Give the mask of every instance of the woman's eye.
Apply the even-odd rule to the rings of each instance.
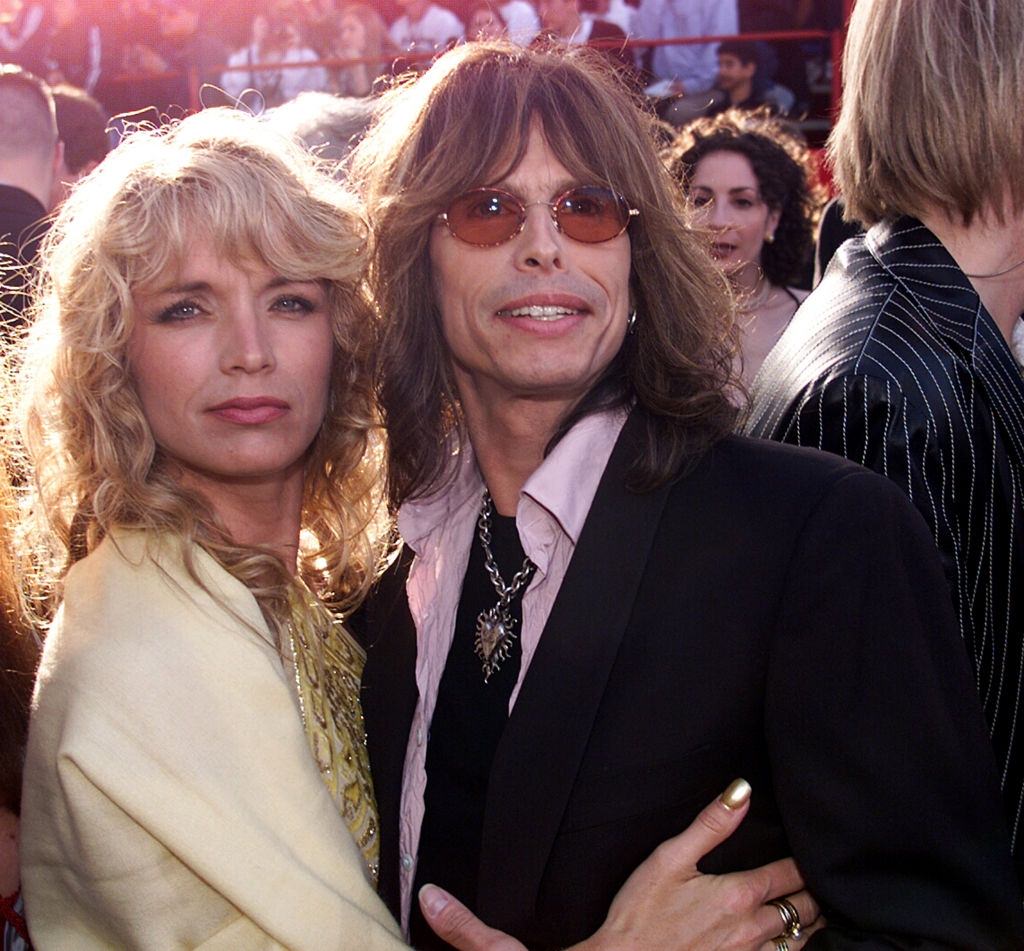
[[[316,305],[310,300],[302,296],[291,295],[280,298],[276,300],[273,306],[275,310],[293,313],[308,313],[316,310]]]
[[[752,208],[754,204],[753,200],[745,198],[740,198],[735,200],[736,206],[742,209],[747,209]]]
[[[699,194],[692,196],[692,204],[696,207],[703,207],[711,204],[712,200],[710,196]]]
[[[202,309],[196,302],[189,300],[184,300],[175,303],[166,308],[157,315],[156,323],[166,323],[186,321],[198,316],[202,313]]]

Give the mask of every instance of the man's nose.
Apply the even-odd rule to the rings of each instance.
[[[532,270],[538,268],[552,270],[561,270],[565,265],[567,237],[557,228],[550,206],[543,203],[535,203],[525,209],[526,218],[522,230],[516,239],[516,252],[517,264],[520,268]]]

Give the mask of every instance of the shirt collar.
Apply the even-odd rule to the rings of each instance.
[[[530,499],[553,516],[575,546],[578,539],[609,457],[628,414],[624,409],[586,415],[558,443],[540,466],[529,478],[522,489],[519,512],[524,513],[523,498]]]
[[[522,487],[517,513],[519,522],[532,521],[536,514],[530,502],[550,513],[575,546],[587,516],[602,475],[628,413],[624,408],[589,415],[580,420],[559,442]],[[398,527],[403,540],[415,553],[420,553],[426,540],[468,504],[478,505],[484,486],[469,440],[453,438],[452,462],[455,471],[453,480],[439,491],[427,497],[412,500],[402,505],[398,518]]]
[[[1018,364],[1024,367],[1024,315],[1016,321],[1012,330],[1011,349]]]
[[[399,532],[404,542],[418,554],[422,552],[423,544],[433,533],[443,525],[472,498],[479,499],[483,484],[468,438],[460,439],[456,432],[449,437],[451,452],[450,466],[454,473],[452,480],[435,493],[408,501],[401,506],[397,521]]]

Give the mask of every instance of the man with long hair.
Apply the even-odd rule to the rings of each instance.
[[[844,59],[845,97],[829,146],[848,217],[872,225],[868,233],[843,245],[818,288],[802,306],[757,378],[747,429],[754,435],[828,450],[872,468],[897,484],[921,512],[939,549],[994,745],[1018,870],[1024,877],[1024,533],[1024,221],[1024,5],[996,0],[936,0],[926,3],[859,0],[851,21]]]
[[[710,854],[675,855],[679,901],[691,901],[692,946],[785,949],[817,913],[788,854],[828,918],[829,945],[1015,947],[1022,941],[1020,904],[982,720],[931,541],[915,510],[889,482],[835,457],[732,436],[733,341],[727,285],[687,221],[683,201],[657,158],[650,121],[602,59],[585,50],[529,50],[480,42],[447,53],[422,77],[386,95],[379,121],[355,153],[353,179],[362,184],[375,236],[371,274],[380,324],[378,390],[388,434],[388,492],[406,548],[381,583],[364,620],[364,713],[380,818],[381,894],[407,924],[415,947],[434,947],[413,902],[417,886],[436,882],[531,948],[563,948],[594,931],[628,874],[736,775],[748,779],[754,794],[743,824]]]

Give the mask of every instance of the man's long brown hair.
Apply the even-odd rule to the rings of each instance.
[[[453,197],[468,189],[500,180],[519,165],[534,121],[561,162],[580,182],[606,184],[623,194],[640,213],[630,224],[632,264],[631,297],[638,314],[636,328],[598,381],[563,420],[555,441],[584,415],[616,406],[635,405],[645,421],[645,443],[631,470],[630,487],[642,492],[673,479],[687,463],[732,427],[735,414],[728,397],[735,337],[726,283],[686,221],[686,208],[657,156],[653,122],[602,58],[582,49],[524,49],[505,43],[471,43],[445,54],[421,77],[409,80],[386,94],[377,124],[355,154],[352,179],[361,186],[375,234],[370,278],[379,318],[378,393],[388,434],[389,501],[394,506],[440,489],[451,474],[452,437],[464,439],[459,402],[442,329],[429,257],[430,231]]]

